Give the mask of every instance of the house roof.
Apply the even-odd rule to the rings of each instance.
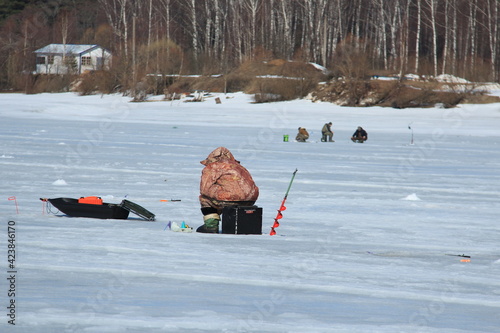
[[[92,44],[50,44],[35,51],[35,53],[54,54],[64,54],[62,53],[71,54],[80,54],[88,52],[96,48],[101,47],[98,45]]]

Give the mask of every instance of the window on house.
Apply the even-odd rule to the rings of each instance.
[[[42,56],[43,57],[37,57],[36,59],[36,63],[39,64],[45,64],[46,62],[46,58]]]
[[[85,56],[81,58],[81,65],[84,66],[88,66],[92,65],[92,61],[90,56]]]
[[[51,65],[54,64],[54,57],[53,55],[49,55],[48,57],[47,55],[47,64]]]

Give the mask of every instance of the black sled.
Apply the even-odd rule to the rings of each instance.
[[[123,200],[120,204],[107,203],[103,202],[101,198],[97,197],[83,197],[79,199],[69,198],[52,198],[54,199],[41,198],[41,201],[48,202],[60,211],[65,214],[72,217],[82,217],[104,219],[127,219],[130,212],[132,212],[147,221],[155,221],[155,215],[139,205],[127,200]]]

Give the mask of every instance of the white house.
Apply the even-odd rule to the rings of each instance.
[[[111,54],[108,50],[97,45],[58,44],[50,44],[35,51],[36,57],[36,68],[35,73],[40,74],[66,74],[68,73],[81,74],[89,70],[102,70],[109,69],[111,61]]]

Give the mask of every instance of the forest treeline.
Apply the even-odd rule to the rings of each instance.
[[[283,59],[317,63],[335,72],[343,65],[342,75],[365,75],[367,71],[357,71],[359,63],[371,73],[417,74],[428,75],[451,74],[477,81],[498,81],[500,77],[500,0],[211,0],[54,0],[48,1],[24,0],[0,0],[0,88],[23,90],[27,83],[27,76],[34,70],[35,62],[33,51],[50,43],[98,44],[112,51],[114,79],[124,88],[148,74],[224,74],[251,60]]]

